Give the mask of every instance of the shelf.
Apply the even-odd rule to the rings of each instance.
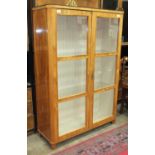
[[[128,42],[122,42],[122,46],[128,46]]]

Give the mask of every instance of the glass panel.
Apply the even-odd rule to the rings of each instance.
[[[58,56],[72,56],[86,54],[87,52],[87,38],[88,26],[88,22],[87,17],[77,16],[59,16],[58,14],[57,20],[57,24],[58,42]]]
[[[78,129],[85,127],[85,97],[83,97],[70,101],[62,103],[61,103],[57,106],[59,106],[59,136],[61,136],[62,135]]]
[[[97,122],[103,120],[108,117],[112,116],[113,109],[114,97],[114,91],[112,90],[102,93],[96,94],[94,96],[94,102],[93,117],[93,122]]]
[[[106,52],[115,52],[117,48],[117,44],[118,28],[118,19],[102,18],[97,18],[97,27],[96,32],[97,30],[96,39],[96,51],[97,53]]]
[[[68,96],[85,92],[86,84],[86,60],[74,60],[70,61],[59,61],[58,64],[58,92],[59,98],[65,97]]]
[[[116,60],[115,56],[110,56],[112,57],[97,57],[95,63],[95,89],[103,88],[104,87],[114,85],[115,73],[115,60],[116,62],[115,58]]]

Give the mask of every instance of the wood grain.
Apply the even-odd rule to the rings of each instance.
[[[110,86],[108,87],[103,88],[95,90],[94,89],[94,93],[102,93],[110,90],[115,88],[115,86]]]
[[[33,11],[33,20],[34,40],[34,53],[35,73],[35,82],[36,94],[36,98],[37,118],[37,130],[41,131],[45,135],[50,139],[51,133],[50,122],[51,122],[50,118],[50,114],[49,95],[49,88],[48,90],[49,84],[49,79],[48,74],[49,76],[48,69],[49,68],[48,61],[48,54],[47,56],[48,51],[48,47],[47,42],[48,44],[47,37],[47,19],[46,21],[47,14],[46,9],[42,9],[42,10]],[[40,17],[42,17],[42,20],[40,20]]]
[[[79,8],[80,7],[84,7],[95,8],[99,8],[100,6],[100,2],[101,4],[100,0],[75,0]],[[35,0],[35,6],[40,6],[49,4],[56,5],[66,5],[68,1],[69,0]]]
[[[88,27],[87,42],[87,55],[88,57],[87,62],[86,77],[86,89],[87,93],[86,100],[86,110],[85,115],[86,121],[85,125],[87,129],[88,128],[90,127],[91,117],[91,109],[90,105],[91,99],[90,92],[91,94],[91,37],[92,23],[91,25],[92,21],[92,17],[90,12],[87,13],[89,13],[88,16]]]
[[[117,2],[118,6],[117,4],[117,10],[123,10],[123,0],[118,0],[118,4]]]
[[[81,93],[79,94],[78,94],[66,97],[59,99],[58,102],[59,103],[68,101],[78,98],[85,96],[87,96],[87,93]]]
[[[123,11],[113,10],[99,9],[88,8],[78,7],[71,7],[56,5],[46,5],[44,6],[34,7],[33,10],[37,10],[45,8],[48,8],[55,9],[53,8],[58,9],[62,9],[71,10],[82,11],[86,11],[100,13],[105,13],[103,14],[107,13],[111,13],[115,15],[123,14],[124,12]]]
[[[56,9],[47,9],[48,33],[48,53],[49,71],[48,69],[49,77],[49,97],[50,109],[50,113],[51,123],[50,121],[51,129],[51,143],[57,143],[58,133],[59,126],[58,125],[58,87],[57,62],[57,27],[56,29],[57,22],[56,13]]]
[[[79,55],[77,56],[70,56],[58,57],[58,61],[62,61],[75,60],[87,59],[89,57],[86,55]]]
[[[95,56],[98,57],[102,57],[115,56],[117,55],[117,52],[110,52],[106,53],[107,52],[103,53],[96,53]]]
[[[112,11],[95,9],[81,8],[75,8],[60,6],[47,5],[42,7],[34,8],[33,11],[33,18],[34,22],[33,26],[34,30],[34,47],[35,51],[34,55],[35,61],[35,75],[36,91],[37,113],[38,128],[38,132],[42,135],[48,140],[51,145],[51,147],[55,148],[57,143],[65,140],[85,132],[109,122],[114,122],[116,117],[117,103],[117,96],[119,77],[119,67],[121,44],[122,26],[123,12],[117,11]],[[88,25],[87,48],[87,55],[57,57],[57,15],[80,16],[88,16]],[[79,94],[58,99],[58,61],[82,60],[80,59],[87,59],[86,80],[86,92]],[[60,137],[58,132],[59,130],[58,105],[66,101],[73,100],[82,96],[86,96],[86,106],[85,119],[86,117],[85,127],[71,132],[61,136]],[[104,53],[96,53],[96,21],[97,17],[110,18],[115,18],[119,19],[119,26],[118,47],[116,52]],[[116,76],[114,85],[99,89],[94,90],[94,79],[95,57],[106,57],[108,56],[117,56],[116,67]],[[114,89],[114,104],[113,115],[99,122],[93,124],[93,111],[94,93],[99,93],[113,89]]]

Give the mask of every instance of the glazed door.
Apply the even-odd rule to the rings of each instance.
[[[56,21],[57,29],[57,71],[58,81],[57,79],[58,87],[58,136],[61,137],[69,135],[69,134],[84,130],[88,127],[88,101],[87,97],[89,88],[88,83],[89,76],[88,72],[89,68],[89,47],[90,36],[91,18],[91,13],[83,11],[79,11],[69,10],[57,9],[57,17]]]
[[[94,90],[93,99],[93,113],[93,118],[92,118],[94,126],[98,124],[100,125],[111,120],[112,121],[115,119],[117,102],[118,79],[119,69],[120,49],[121,33],[122,29],[121,28],[122,20],[121,16],[115,14],[97,13],[93,13],[93,38],[94,45],[92,57],[93,57],[92,62],[93,60],[93,71],[94,77],[93,86]]]

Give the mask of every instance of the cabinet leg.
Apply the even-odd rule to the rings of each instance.
[[[56,148],[56,144],[51,144],[51,148],[54,149]]]
[[[117,121],[115,120],[113,120],[112,123],[113,124]]]

